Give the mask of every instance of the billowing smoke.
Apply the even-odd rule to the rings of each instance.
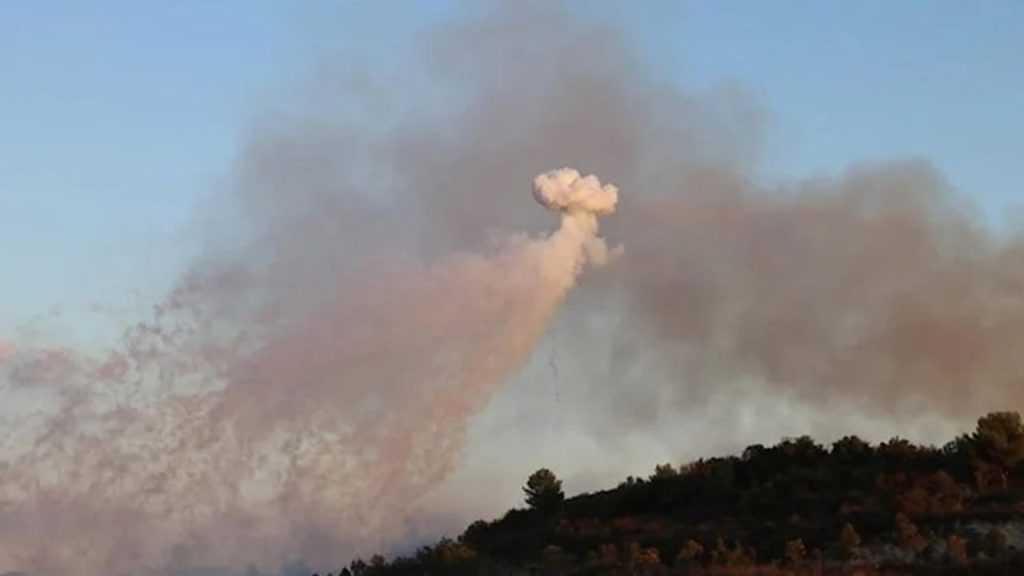
[[[443,480],[455,464],[468,419],[527,358],[586,262],[602,263],[606,252],[597,232],[597,217],[614,211],[618,191],[568,168],[538,176],[535,195],[545,206],[561,213],[561,228],[547,237],[512,236],[485,253],[456,253],[428,263],[388,262],[350,285],[281,315],[260,307],[270,317],[260,324],[207,323],[210,293],[238,290],[235,278],[219,276],[187,284],[158,309],[155,319],[130,330],[122,348],[97,361],[62,350],[14,350],[4,362],[9,395],[27,391],[19,401],[28,405],[37,393],[42,407],[5,420],[5,459],[0,470],[0,566],[50,574],[144,573],[201,565],[273,567],[286,558],[338,563],[354,552],[370,553],[400,536],[409,505]]]
[[[580,219],[593,220],[586,215],[606,215],[613,212],[617,201],[617,189],[609,184],[603,187],[595,176],[581,177],[577,170],[563,169],[537,175],[534,184],[534,197],[542,204],[552,210],[573,215]]]
[[[553,3],[505,3],[427,33],[416,46],[415,72],[376,77],[341,74],[317,85],[309,106],[258,125],[240,153],[233,182],[204,212],[202,255],[151,318],[128,329],[122,345],[104,357],[64,348],[36,349],[18,342],[0,347],[3,370],[0,488],[0,568],[91,575],[215,565],[271,567],[297,557],[317,565],[389,548],[422,522],[416,507],[460,467],[486,469],[493,483],[470,483],[448,503],[482,502],[459,511],[446,528],[513,506],[522,477],[541,464],[600,486],[622,479],[622,461],[702,455],[785,433],[864,433],[849,423],[870,418],[879,430],[905,432],[922,417],[956,425],[990,408],[1020,408],[1024,367],[1024,244],[1015,236],[997,237],[969,216],[935,167],[916,159],[852,167],[844,174],[779,185],[760,182],[758,156],[765,115],[734,85],[687,93],[646,69],[619,29],[590,22]],[[555,234],[537,236],[548,225],[520,192],[525,177],[564,164],[595,172],[628,190],[628,201],[605,228],[626,250],[584,281],[555,320],[559,376],[531,372],[498,390],[526,362],[583,265],[608,259],[595,219],[615,207],[616,190],[568,169],[538,176],[534,196],[563,219]],[[535,424],[556,411],[563,427],[558,435],[514,424],[530,414]],[[561,455],[554,463],[511,458],[516,441],[529,445],[530,457]],[[549,402],[549,380],[558,378],[560,404]],[[460,452],[468,424],[476,451]]]

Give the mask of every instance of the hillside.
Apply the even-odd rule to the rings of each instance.
[[[741,455],[699,460],[681,467],[661,465],[647,478],[630,478],[613,489],[563,499],[560,481],[547,469],[533,474],[524,489],[528,508],[511,510],[498,520],[473,522],[456,540],[444,540],[408,556],[387,561],[378,555],[368,562],[359,559],[340,571],[340,576],[523,574],[567,575],[774,574],[1024,574],[1024,426],[1018,413],[1000,412],[981,417],[975,430],[939,447],[915,445],[898,437],[875,446],[851,436],[825,447],[808,437],[786,439],[773,446],[751,445]]]

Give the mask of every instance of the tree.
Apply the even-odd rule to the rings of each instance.
[[[754,444],[745,448],[742,454],[742,460],[746,462],[754,461],[768,453],[768,451],[764,445],[760,444]]]
[[[877,453],[885,465],[891,468],[903,469],[908,462],[919,453],[919,448],[909,441],[899,437],[894,437],[889,440],[880,444],[877,449]]]
[[[523,489],[526,495],[525,499],[527,504],[534,509],[549,511],[556,509],[560,506],[564,499],[561,482],[550,469],[542,468],[533,473],[529,478],[526,485]]]
[[[733,549],[728,552],[726,565],[732,568],[736,568],[754,565],[754,559],[750,553],[749,553],[738,540],[734,544]]]
[[[841,543],[844,559],[849,560],[853,557],[861,542],[861,538],[851,523],[846,523],[843,527],[841,533]]]
[[[872,454],[873,448],[868,443],[856,436],[846,436],[833,443],[831,453],[835,457],[841,461],[846,462],[860,461],[864,460]]]
[[[447,573],[468,573],[473,571],[477,558],[476,552],[471,548],[463,543],[455,542],[444,537],[433,550],[436,557],[445,568]]]
[[[1006,533],[1000,526],[993,526],[986,535],[985,542],[989,555],[994,558],[1001,558],[1008,548],[1008,538]]]
[[[804,435],[796,438],[786,438],[775,447],[776,451],[784,455],[790,460],[790,464],[796,464],[805,466],[814,464],[822,456],[827,452],[809,436]]]
[[[694,567],[700,564],[704,555],[704,547],[699,543],[694,540],[690,539],[683,546],[676,559],[677,563],[687,567]]]
[[[636,543],[629,543],[624,551],[625,563],[628,573],[639,576],[655,576],[660,574],[665,570],[661,563],[660,554],[656,548],[644,548]]]
[[[614,544],[601,544],[598,549],[590,552],[586,556],[585,565],[586,569],[598,571],[604,570],[609,571],[618,564],[619,551]]]
[[[548,545],[541,552],[541,569],[542,574],[555,576],[565,574],[571,572],[577,559],[564,551],[561,547],[553,545]]]
[[[736,465],[738,461],[736,458],[729,457],[727,458],[714,458],[698,463],[697,473],[703,477],[704,487],[709,493],[718,494],[724,494],[728,493],[733,489],[736,478]]]
[[[472,547],[477,546],[486,539],[491,525],[487,522],[482,520],[477,520],[468,526],[458,540]]]
[[[976,471],[972,464],[977,460],[975,444],[970,434],[961,434],[943,446],[938,452],[942,462],[941,466],[957,480],[968,482]]]
[[[786,548],[786,557],[793,566],[798,566],[806,555],[806,549],[802,539],[798,539],[787,541]]]
[[[654,474],[651,477],[652,480],[673,478],[678,476],[678,473],[671,463],[656,465]]]
[[[713,565],[718,566],[724,566],[728,565],[730,551],[721,537],[717,537],[715,541],[714,549],[712,550],[711,557]]]
[[[954,565],[961,566],[967,564],[967,544],[965,540],[955,534],[950,534],[947,538],[947,546],[950,560]]]
[[[898,545],[902,548],[915,554],[919,553],[929,544],[928,539],[910,519],[905,513],[898,513],[895,518],[895,532]]]
[[[1009,471],[1024,459],[1024,425],[1018,412],[993,412],[979,419],[973,438],[980,457],[998,469],[1001,485],[1005,490]]]
[[[823,573],[824,567],[825,556],[823,551],[819,548],[813,548],[810,553],[810,557],[812,562],[815,567],[815,571],[814,573],[819,575]]]

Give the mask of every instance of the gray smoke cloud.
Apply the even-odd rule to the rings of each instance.
[[[204,213],[204,252],[151,317],[127,329],[121,346],[99,357],[71,349],[31,349],[14,342],[0,346],[3,392],[0,479],[0,569],[50,574],[166,573],[203,566],[274,568],[295,558],[325,566],[412,540],[418,527],[437,519],[446,530],[515,502],[494,502],[492,484],[445,497],[460,467],[490,467],[514,486],[541,461],[495,463],[478,455],[499,450],[509,433],[535,441],[551,430],[510,428],[504,424],[530,414],[569,414],[558,435],[583,441],[671,436],[681,416],[730,439],[751,399],[784,399],[796,406],[899,424],[925,414],[955,424],[993,407],[1019,407],[1024,337],[1024,246],[1017,237],[997,238],[966,214],[936,168],[916,159],[853,168],[838,176],[769,187],[755,177],[763,114],[739,89],[728,86],[696,94],[666,85],[642,67],[621,30],[584,21],[561,5],[510,2],[429,31],[416,46],[419,74],[350,80],[344,74],[315,86],[310,105],[256,125],[239,155],[232,183]],[[499,389],[530,357],[583,266],[608,261],[577,288],[556,321],[562,405],[544,408],[546,385]],[[595,172],[627,192],[604,232],[625,250],[613,260],[597,232],[597,217],[616,207],[617,190],[569,169],[540,175],[534,197],[560,213],[558,231],[524,195],[524,185],[540,171],[559,165]],[[588,458],[554,464],[580,476],[615,482],[619,455],[590,449]],[[704,454],[733,445],[704,439],[685,450]],[[785,424],[767,421],[758,431],[782,434]],[[832,418],[817,430],[834,434],[843,424]]]

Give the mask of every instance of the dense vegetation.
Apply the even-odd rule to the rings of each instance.
[[[786,439],[773,446],[751,445],[739,456],[703,459],[678,468],[668,464],[658,466],[648,478],[629,478],[615,489],[565,499],[556,474],[543,468],[530,477],[524,489],[528,508],[511,510],[500,520],[475,522],[459,537],[422,548],[412,556],[386,561],[381,557],[351,562],[338,576],[374,576],[508,574],[585,575],[754,574],[1024,574],[1024,559],[1016,547],[1024,547],[1024,426],[1018,413],[1000,412],[981,417],[973,434],[960,436],[941,448],[915,445],[899,437],[875,446],[851,436],[824,447],[808,437]]]

